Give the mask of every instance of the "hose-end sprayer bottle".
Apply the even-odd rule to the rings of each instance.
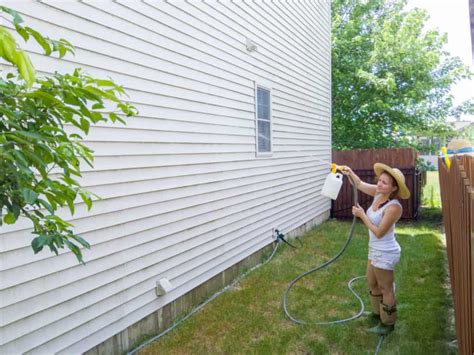
[[[331,165],[331,171],[326,178],[322,189],[321,194],[334,200],[336,200],[342,185],[343,181],[343,176],[341,173],[337,173],[337,170],[340,170],[344,168],[344,166],[337,166],[334,162]]]

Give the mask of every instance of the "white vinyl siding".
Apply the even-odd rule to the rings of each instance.
[[[99,124],[91,128],[85,143],[95,151],[94,169],[83,165],[82,186],[102,197],[89,212],[83,203],[77,203],[74,217],[65,208],[57,213],[73,222],[76,231],[91,244],[91,250],[84,250],[86,265],[80,265],[70,251],[61,251],[58,257],[46,250],[36,255],[31,250],[31,225],[23,219],[13,226],[0,226],[0,353],[80,353],[92,348],[206,281],[270,243],[272,227],[287,233],[330,209],[330,203],[320,192],[331,158],[330,5],[329,1],[126,1],[73,0],[11,1],[1,3],[19,11],[27,24],[50,38],[64,38],[76,45],[76,55],[60,59],[41,56],[41,48],[32,41],[22,45],[30,55],[39,75],[70,72],[77,66],[93,76],[113,78],[129,95],[128,99],[140,112],[138,117],[127,119],[127,124]],[[256,156],[256,84],[271,88],[271,156]],[[167,277],[176,288],[159,299],[155,293],[156,280]],[[258,50],[250,52],[246,49],[247,38],[257,45]]]

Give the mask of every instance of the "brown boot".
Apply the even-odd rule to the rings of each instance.
[[[395,323],[397,318],[397,312],[396,305],[389,306],[381,302],[380,304],[380,308],[381,322],[375,327],[369,329],[368,331],[374,333],[381,335],[386,335],[393,331],[395,327]]]

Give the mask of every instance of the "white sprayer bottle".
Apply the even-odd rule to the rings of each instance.
[[[322,189],[321,192],[322,195],[330,198],[334,200],[336,200],[340,190],[343,183],[343,175],[340,173],[336,173],[334,168],[333,168],[331,173],[327,176]]]

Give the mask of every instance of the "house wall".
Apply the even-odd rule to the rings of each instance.
[[[46,250],[35,256],[31,249],[30,225],[25,221],[0,228],[0,353],[74,353],[87,351],[161,308],[271,243],[272,227],[287,233],[328,211],[331,203],[319,194],[328,169],[330,154],[330,2],[246,1],[120,1],[5,1],[1,3],[19,11],[27,24],[52,38],[65,38],[76,46],[76,55],[58,59],[41,56],[39,46],[31,42],[25,45],[40,75],[58,71],[67,72],[78,66],[94,76],[111,77],[124,88],[140,113],[138,117],[127,120],[127,125],[100,124],[92,128],[86,140],[95,153],[95,169],[84,166],[83,186],[102,197],[89,213],[83,203],[77,203],[74,217],[64,210],[57,213],[73,221],[75,231],[91,243],[91,249],[83,251],[87,265],[79,265],[72,253],[63,251],[57,257]],[[255,156],[255,83],[270,87],[272,91],[273,152],[272,156]],[[163,297],[156,297],[155,282],[162,277],[169,278],[175,288]],[[246,51],[247,37],[257,44],[258,51]]]
[[[438,169],[438,155],[420,155],[420,158],[424,159],[427,164],[428,162],[434,167],[437,169]]]

